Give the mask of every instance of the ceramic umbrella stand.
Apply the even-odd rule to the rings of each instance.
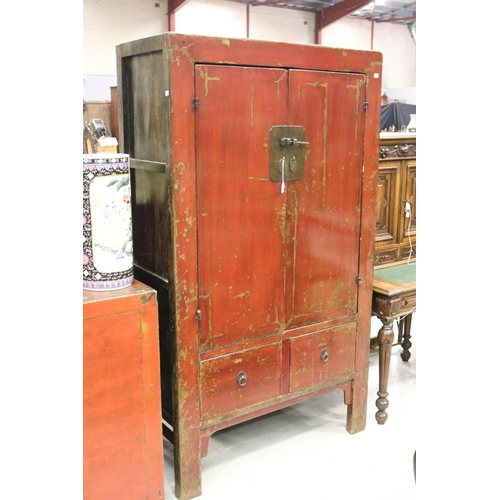
[[[133,280],[133,258],[129,163],[129,157],[125,154],[83,154],[83,288],[96,291],[118,289],[131,285]]]

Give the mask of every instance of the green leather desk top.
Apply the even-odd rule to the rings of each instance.
[[[373,291],[388,296],[393,296],[405,292],[412,292],[416,291],[416,263],[415,262],[408,264],[406,263],[391,267],[374,270],[373,279]]]
[[[394,282],[398,284],[403,284],[416,281],[416,263],[411,263],[409,264],[404,264],[386,268],[380,269],[374,271],[374,277],[385,280]]]

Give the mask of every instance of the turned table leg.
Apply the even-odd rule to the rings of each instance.
[[[396,322],[398,328],[398,333],[397,344],[401,345],[402,343],[403,337],[403,333],[405,321],[405,317],[401,318],[398,318]]]
[[[410,351],[412,344],[410,340],[411,336],[410,332],[411,330],[412,315],[410,312],[404,319],[403,332],[403,336],[401,345],[403,349],[401,356],[402,360],[406,362],[410,359],[411,355]]]
[[[389,372],[391,350],[394,337],[394,333],[392,325],[392,321],[389,322],[382,319],[383,325],[378,334],[379,348],[379,391],[377,392],[378,398],[376,401],[376,405],[378,409],[376,416],[377,423],[383,425],[386,421],[388,416],[386,411],[389,405],[387,388]]]

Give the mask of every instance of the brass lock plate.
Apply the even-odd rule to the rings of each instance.
[[[305,127],[294,125],[281,125],[271,127],[269,135],[270,139],[270,162],[269,166],[270,174],[270,180],[274,182],[287,182],[300,180],[304,177],[305,157],[305,148],[309,144],[305,139]],[[285,168],[284,177],[282,173],[282,167],[283,163]]]

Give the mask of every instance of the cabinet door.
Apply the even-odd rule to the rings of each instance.
[[[269,130],[273,125],[287,123],[287,70],[279,69],[201,65],[196,67],[196,95],[200,102],[196,113],[199,280],[199,301],[202,317],[200,324],[200,344],[202,350],[232,344],[256,337],[268,335],[284,329],[285,305],[285,196],[280,195],[278,185],[269,180]]]
[[[357,310],[357,278],[359,266],[360,223],[364,125],[363,112],[365,76],[356,74],[229,66],[197,65],[194,83],[199,104],[196,114],[199,281],[199,302],[203,318],[200,324],[200,344],[202,350],[219,347],[283,331],[290,328],[355,314]],[[307,145],[304,178],[286,184],[285,192],[280,192],[280,183],[270,181],[269,164],[270,130],[274,125],[302,125],[306,131]]]
[[[287,312],[287,328],[319,322],[356,313],[357,308],[360,232],[361,195],[363,160],[365,77],[357,74],[291,70],[290,74],[289,107],[289,123],[305,126],[306,140],[310,143],[306,151],[305,175],[302,181],[288,184],[287,215],[289,219],[289,234],[287,250],[287,278],[286,282]]]
[[[400,198],[400,165],[398,161],[385,161],[379,163],[377,190],[376,219],[375,240],[378,247],[397,243],[397,234],[401,203]]]
[[[410,212],[407,214],[404,213],[404,206],[401,215],[402,219],[400,241],[406,245],[410,245],[410,239],[414,244],[416,236],[416,160],[409,160],[402,163],[403,186],[402,195],[402,207],[405,202],[409,203]]]

